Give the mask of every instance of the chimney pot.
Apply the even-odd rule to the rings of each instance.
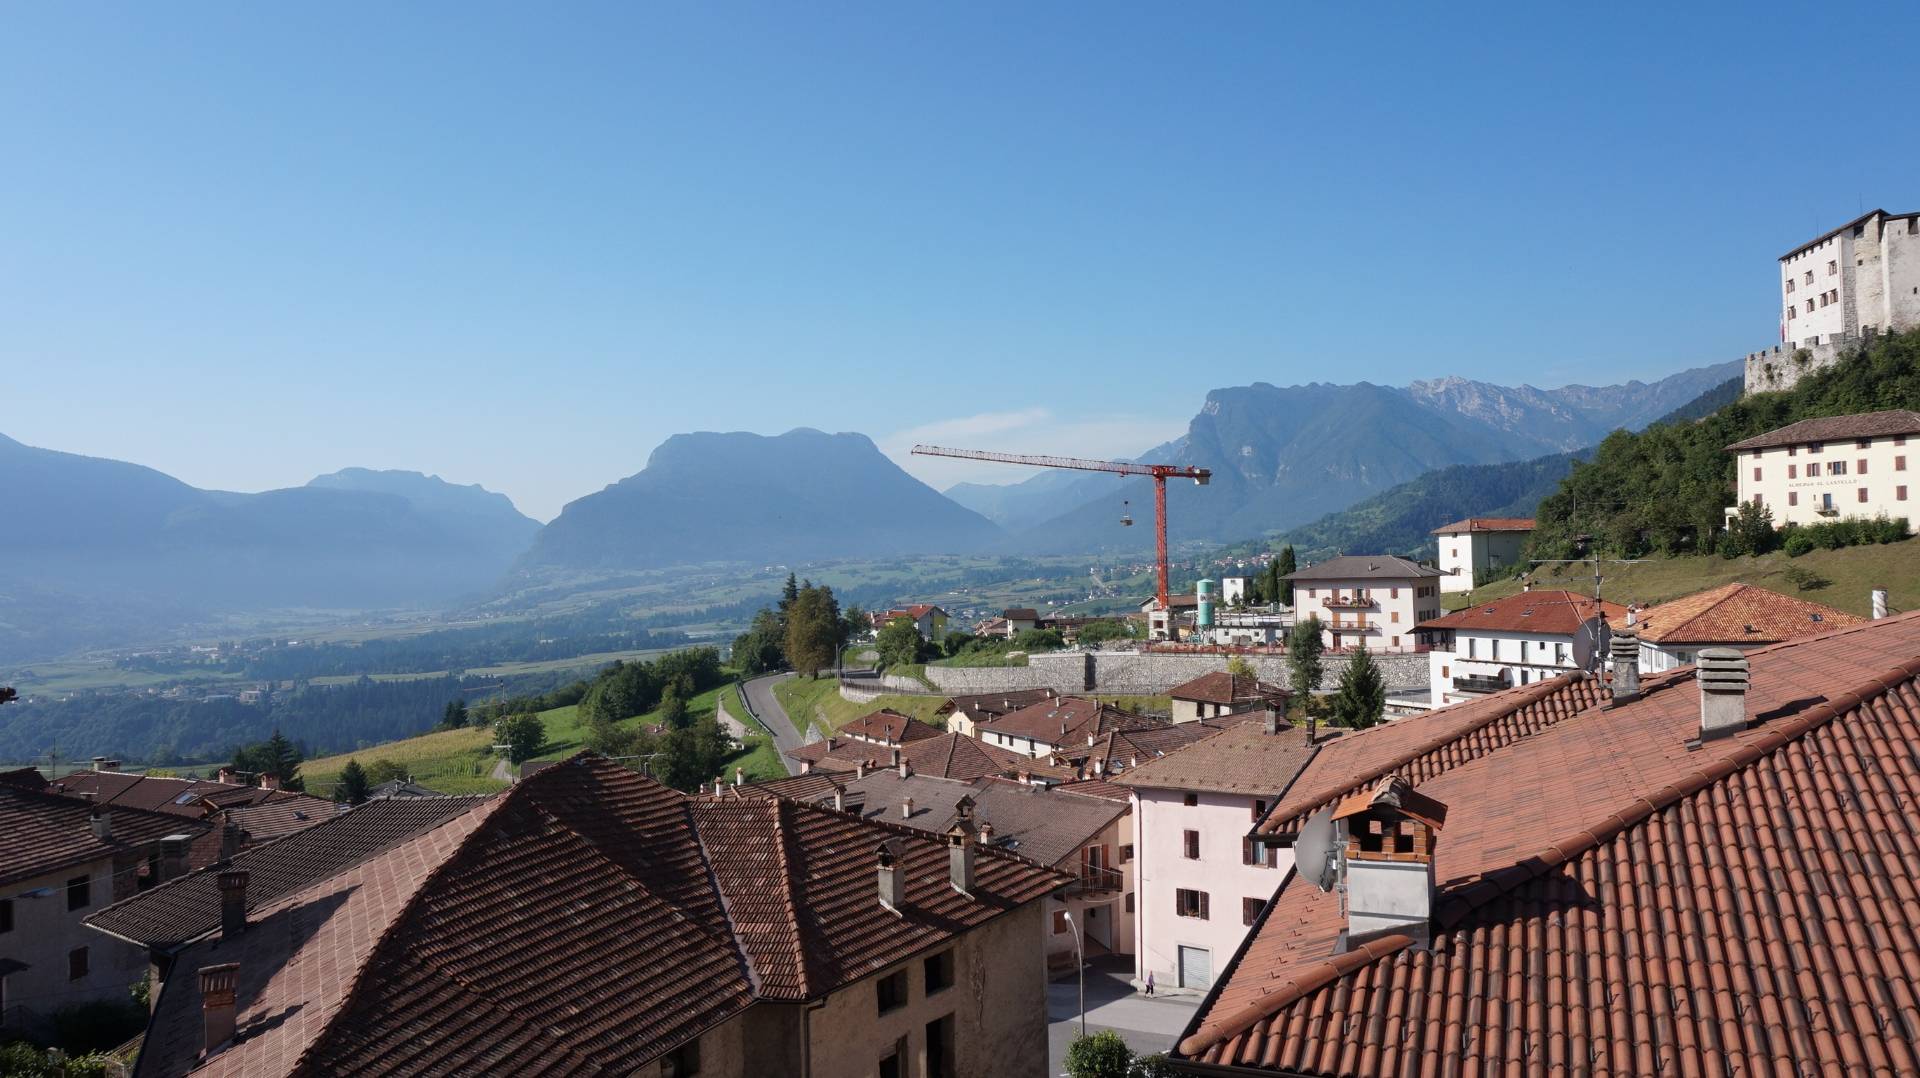
[[[113,838],[112,818],[104,809],[96,808],[90,812],[89,823],[92,834],[95,839],[102,842],[111,842]]]
[[[210,1055],[222,1045],[232,1040],[236,1030],[238,962],[200,967],[198,973],[202,998],[204,1039],[202,1055]]]
[[[229,822],[222,825],[221,834],[220,860],[225,861],[229,860],[240,852],[242,832],[238,826]]]
[[[221,895],[221,923],[222,941],[236,940],[247,931],[247,892],[251,874],[245,870],[228,870],[218,874],[218,884]]]
[[[846,807],[844,791],[836,788],[833,797],[833,809],[838,812],[844,812]]]
[[[904,759],[898,760],[898,776],[903,779],[909,777],[913,774],[911,762]]]
[[[734,782],[735,787],[744,785],[744,769],[736,767]]]
[[[1624,704],[1639,698],[1640,694],[1638,663],[1638,643],[1637,634],[1628,632],[1616,632],[1611,634],[1609,642],[1609,653],[1612,670],[1611,697],[1614,704]]]
[[[902,818],[911,818],[914,811],[914,800],[910,797],[906,797],[901,804]]]
[[[92,758],[93,771],[100,771],[105,770],[104,765],[108,757],[100,756],[96,756]]]
[[[1733,648],[1708,648],[1698,652],[1695,676],[1700,692],[1700,741],[1706,741],[1730,735],[1746,728],[1746,696],[1750,678],[1749,661],[1743,653]]]
[[[904,901],[904,880],[903,867],[899,863],[899,848],[894,839],[881,844],[878,854],[878,890],[881,903],[886,909],[898,911],[902,906]]]

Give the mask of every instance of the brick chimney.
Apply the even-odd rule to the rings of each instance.
[[[1282,730],[1290,728],[1283,713],[1270,707],[1265,710],[1263,718],[1263,732],[1268,735],[1276,735]]]
[[[949,852],[950,882],[956,891],[971,896],[974,885],[974,868],[975,846],[979,832],[974,819],[975,801],[969,796],[965,796],[954,806],[958,818],[946,833]]]
[[[221,896],[221,937],[223,941],[239,939],[247,930],[247,892],[251,874],[244,869],[219,872],[217,880]]]
[[[877,878],[880,902],[886,909],[899,911],[904,904],[904,867],[901,863],[901,847],[898,839],[882,842],[879,848]]]
[[[1749,684],[1749,661],[1741,651],[1730,648],[1705,648],[1697,654],[1696,679],[1700,692],[1700,728],[1699,741],[1704,742],[1731,735],[1747,728],[1746,695]]]
[[[225,861],[229,860],[240,852],[243,831],[237,825],[230,822],[224,822],[221,828],[220,860]]]
[[[94,838],[101,842],[113,842],[113,829],[111,816],[102,808],[96,807],[90,811],[89,821],[91,832]]]
[[[190,870],[189,856],[192,837],[186,834],[174,834],[163,837],[160,842],[159,881],[163,882],[183,876]]]
[[[1611,697],[1613,705],[1628,703],[1641,697],[1638,664],[1639,643],[1636,633],[1621,631],[1611,633],[1609,644],[1609,655],[1612,672]]]
[[[238,963],[223,963],[199,968],[198,973],[202,998],[204,1038],[202,1056],[211,1055],[223,1045],[232,1040],[236,1031]]]
[[[1407,934],[1422,942],[1430,938],[1434,888],[1432,855],[1446,815],[1446,806],[1412,789],[1405,779],[1396,775],[1384,779],[1372,789],[1348,796],[1337,805],[1332,817],[1344,840],[1348,925],[1344,946],[1348,948],[1384,934]]]

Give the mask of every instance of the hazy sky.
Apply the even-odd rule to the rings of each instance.
[[[1920,208],[1919,65],[1905,59],[1920,23],[1912,6],[1617,5],[1043,4],[326,4],[13,4],[0,9],[0,431],[29,444],[144,462],[201,486],[257,491],[349,465],[414,468],[504,491],[535,517],[636,470],[666,435],[690,429],[858,429],[895,452],[921,437],[992,448],[1130,455],[1180,432],[1210,387],[1259,381],[1405,381],[1454,373],[1500,382],[1605,383],[1729,358],[1777,339],[1776,256],[1868,207]],[[933,482],[1024,479],[1018,472],[955,464],[918,472]]]

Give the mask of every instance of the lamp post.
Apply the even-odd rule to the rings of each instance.
[[[1084,955],[1083,950],[1084,940],[1082,927],[1069,911],[1062,914],[1074,930],[1074,937],[1076,948],[1076,963],[1078,968],[1079,1034],[1083,1039],[1086,1035],[1086,1018],[1084,988]]]

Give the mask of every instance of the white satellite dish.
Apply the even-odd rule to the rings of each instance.
[[[1295,839],[1294,848],[1296,872],[1324,892],[1332,889],[1339,877],[1339,855],[1344,844],[1339,842],[1331,810],[1329,806],[1312,815],[1302,827]]]
[[[1603,616],[1595,615],[1581,624],[1573,636],[1572,649],[1573,664],[1576,669],[1590,671],[1594,669],[1594,658],[1600,651],[1600,647],[1607,629]]]

